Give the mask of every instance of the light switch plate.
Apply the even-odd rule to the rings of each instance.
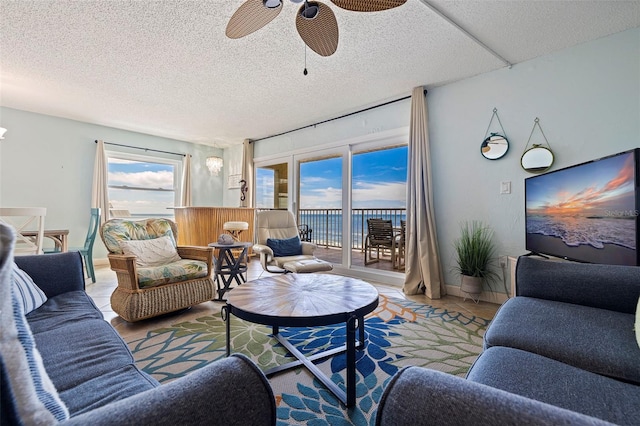
[[[511,192],[511,182],[509,181],[505,181],[501,182],[500,190],[500,194],[510,194]]]

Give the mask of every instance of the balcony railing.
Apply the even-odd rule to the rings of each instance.
[[[312,232],[308,234],[312,241],[319,246],[341,248],[342,246],[342,238],[343,220],[342,209],[300,209],[298,213],[298,217],[297,221],[299,225],[307,225]],[[351,249],[358,249],[362,250],[364,247],[364,239],[367,233],[367,218],[379,218],[390,220],[395,228],[400,228],[400,221],[406,219],[406,209],[402,208],[376,208],[374,209],[352,209],[351,218]]]

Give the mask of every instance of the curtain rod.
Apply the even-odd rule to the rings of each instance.
[[[151,151],[161,153],[169,154],[173,155],[186,156],[186,154],[159,150],[148,148],[144,148],[133,146],[127,145],[108,142],[104,142],[104,144],[117,146],[129,148],[142,150],[147,151]],[[95,143],[98,143],[98,140],[95,140]]]
[[[397,99],[385,102],[381,104],[369,107],[353,112],[349,113],[336,117],[325,120],[312,124],[304,126],[291,130],[276,134],[261,138],[251,140],[250,143],[253,143],[258,141],[280,136],[297,131],[316,126],[317,125],[348,117],[357,114],[384,106],[411,98],[411,95],[409,95],[404,97]],[[424,88],[424,95],[427,95],[427,90]]]

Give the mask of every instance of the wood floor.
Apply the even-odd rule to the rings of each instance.
[[[363,267],[371,269],[397,272],[404,274],[404,269],[394,269],[389,251],[380,253],[380,260],[374,263],[367,265],[364,264],[364,252],[357,249],[351,251],[352,266]],[[314,255],[319,258],[327,261],[333,264],[338,264],[342,262],[343,248],[325,248],[319,247],[314,251]]]
[[[96,265],[96,283],[87,282],[86,289],[88,293],[102,312],[106,320],[110,322],[123,337],[144,331],[158,328],[179,322],[195,315],[219,315],[222,302],[206,302],[193,307],[188,311],[168,315],[135,323],[128,323],[111,310],[110,297],[117,285],[116,274],[106,265]],[[377,289],[379,293],[392,297],[412,300],[436,307],[473,315],[488,319],[492,319],[499,306],[488,302],[481,302],[477,303],[454,296],[446,296],[436,300],[428,298],[424,295],[405,295],[401,287],[379,282],[370,281]],[[249,263],[247,277],[248,281],[273,275],[263,271],[259,262],[254,259]],[[371,266],[391,269],[391,261],[382,261]],[[331,259],[328,255],[341,256],[340,250],[329,249],[325,254],[327,261]],[[318,254],[323,257],[321,249]],[[354,254],[354,263],[356,259]]]

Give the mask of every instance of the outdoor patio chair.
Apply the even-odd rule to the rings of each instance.
[[[299,226],[298,224],[298,229],[301,241],[305,241],[310,242],[312,241],[311,235],[313,231],[307,224],[300,224]]]
[[[390,254],[390,260],[394,266],[395,264],[396,248],[396,240],[391,219],[387,220],[376,218],[367,219],[368,234],[365,239],[365,266],[377,262],[381,259],[380,255],[380,251],[389,250]],[[372,258],[372,250],[376,250],[376,257]]]
[[[286,210],[267,210],[256,212],[256,243],[253,247],[254,252],[258,253],[260,257],[260,263],[265,271],[273,273],[279,273],[296,272],[300,273],[329,271],[334,268],[330,263],[319,259],[313,255],[316,245],[310,242],[300,240],[299,231],[293,214]]]

